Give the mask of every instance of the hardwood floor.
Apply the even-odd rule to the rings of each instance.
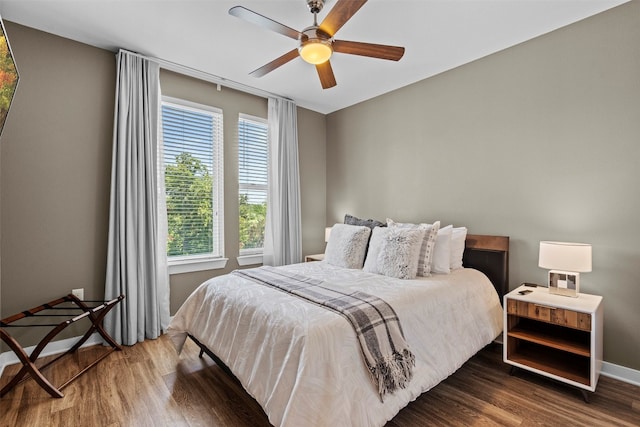
[[[198,347],[189,340],[184,351],[179,357],[166,336],[156,340],[150,340],[112,354],[90,371],[63,390],[65,398],[53,399],[31,379],[20,384],[0,400],[0,426],[149,426],[269,426],[268,421],[260,407],[238,384],[207,357],[198,358]],[[590,405],[583,402],[579,390],[521,371],[510,377],[509,367],[501,361],[501,347],[493,345],[481,351],[452,376],[410,404],[388,423],[387,427],[496,425],[505,426],[640,426],[640,388],[601,376],[596,393],[592,395]],[[53,384],[60,384],[74,374],[79,366],[86,365],[102,351],[103,347],[90,347],[79,352],[77,356],[71,356],[44,372]],[[6,369],[0,381],[1,388],[20,368],[15,365]]]

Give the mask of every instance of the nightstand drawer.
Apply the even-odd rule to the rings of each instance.
[[[583,313],[564,309],[556,309],[551,312],[551,323],[587,331],[591,331],[591,315],[587,313]]]
[[[568,327],[587,331],[591,331],[591,315],[588,313],[584,313],[558,308],[522,301],[511,299],[507,299],[507,313],[519,316]]]

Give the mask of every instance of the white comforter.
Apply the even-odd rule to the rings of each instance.
[[[413,378],[407,387],[387,396],[381,401],[364,365],[355,333],[349,323],[340,315],[274,289],[231,275],[216,277],[202,284],[187,300],[174,316],[168,331],[179,352],[189,332],[207,346],[232,370],[243,386],[262,406],[271,423],[276,426],[382,426],[409,403],[450,375],[480,349],[492,341],[502,331],[502,311],[497,294],[487,277],[474,269],[460,269],[449,274],[411,280],[394,279],[361,271],[334,267],[323,262],[313,262],[282,267],[352,289],[357,289],[378,296],[388,302],[398,314],[407,341],[416,358]]]

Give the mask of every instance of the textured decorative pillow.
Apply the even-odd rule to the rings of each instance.
[[[438,230],[434,251],[431,273],[450,274],[451,238],[453,226],[449,225]]]
[[[344,224],[335,224],[332,229],[330,237],[325,252],[325,261],[330,264],[346,268],[354,269],[358,269],[362,268],[369,238],[371,231],[370,227]]]
[[[366,226],[373,230],[376,227],[386,227],[385,223],[372,219],[361,219],[357,217],[347,214],[345,214],[344,221],[345,224],[355,225],[362,226]]]
[[[420,251],[424,238],[425,230],[420,228],[399,228],[395,227],[389,229],[377,258],[377,266],[379,273],[391,277],[402,279],[414,279],[416,276]]]
[[[452,229],[451,241],[450,246],[450,269],[453,270],[459,269],[463,267],[462,259],[465,247],[465,243],[467,232],[467,227],[457,227]]]
[[[379,274],[377,261],[379,253],[382,251],[388,233],[391,228],[385,227],[375,227],[372,232],[363,269],[366,272]]]
[[[440,221],[437,221],[432,224],[423,223],[419,224],[405,223],[397,223],[388,218],[387,223],[388,227],[411,228],[421,228],[425,230],[425,236],[421,248],[417,272],[417,276],[427,277],[431,275],[433,253],[437,235],[440,225]]]

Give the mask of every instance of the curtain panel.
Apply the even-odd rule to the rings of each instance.
[[[105,286],[105,298],[110,299],[125,293],[125,299],[105,318],[105,328],[118,343],[132,345],[147,338],[157,338],[169,324],[169,284],[166,255],[166,212],[159,207],[164,205],[163,179],[158,161],[160,100],[159,64],[122,50],[117,54],[117,76],[112,167],[107,266]]]
[[[286,99],[269,98],[268,103],[269,145],[269,189],[266,219],[263,264],[277,266],[301,262],[302,258],[301,213],[298,152],[297,108],[295,103]]]

